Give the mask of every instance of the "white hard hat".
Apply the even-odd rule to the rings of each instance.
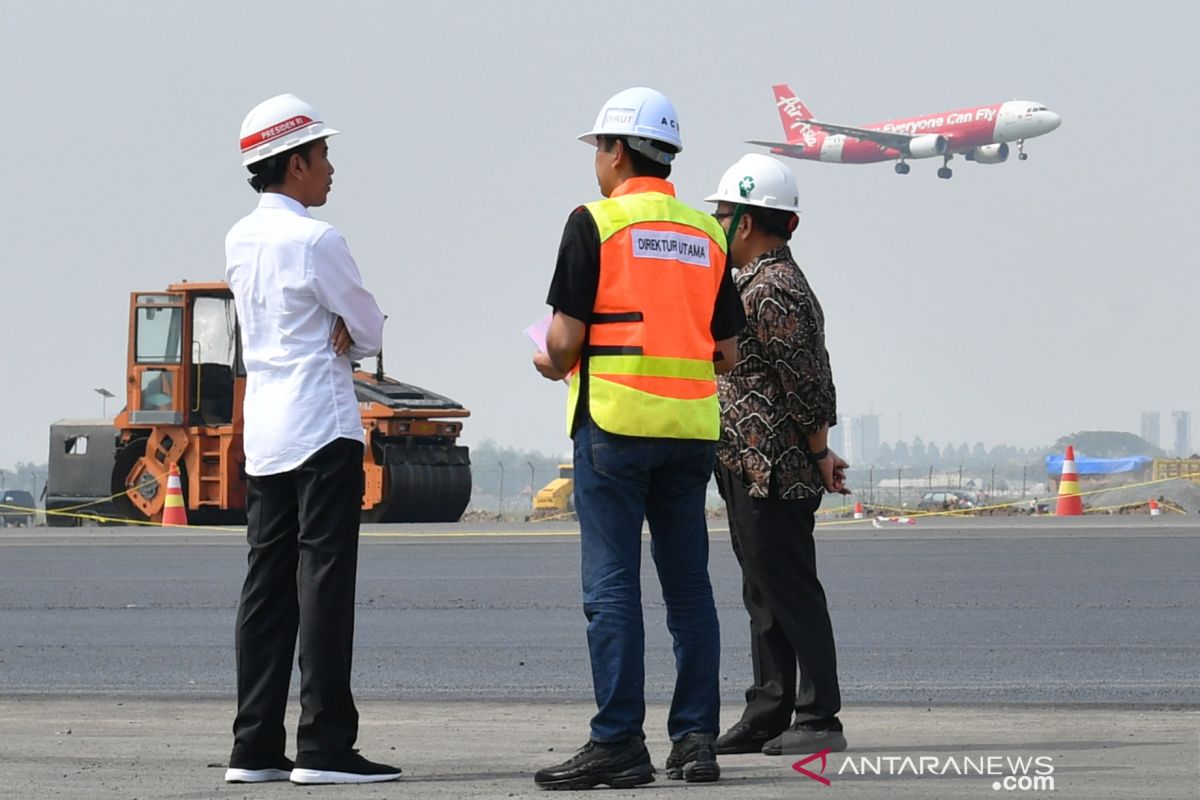
[[[601,109],[592,130],[576,137],[582,141],[596,146],[598,136],[626,137],[634,149],[660,163],[669,164],[675,153],[682,152],[682,144],[677,116],[671,102],[661,93],[653,89],[642,87],[635,87],[619,92],[608,100]],[[673,153],[655,147],[649,142],[658,142],[667,144],[675,148]]]
[[[292,94],[286,93],[270,98],[258,104],[246,115],[241,126],[240,145],[245,167],[315,139],[331,136],[339,132],[324,125],[319,113],[311,106]]]
[[[708,202],[724,202],[799,213],[799,194],[796,178],[789,168],[776,159],[762,154],[751,153],[742,157],[723,174],[716,192],[704,199]]]

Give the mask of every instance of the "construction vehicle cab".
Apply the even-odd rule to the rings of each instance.
[[[225,283],[183,283],[170,286],[166,292],[132,293],[131,298],[126,408],[115,418],[118,436],[112,482],[118,508],[132,518],[156,518],[161,514],[169,465],[179,465],[188,507],[209,518],[238,517],[245,504],[240,408],[245,384],[232,294]]]
[[[225,282],[185,283],[172,284],[165,292],[136,292],[131,294],[126,407],[114,420],[118,438],[110,483],[117,507],[129,519],[160,519],[170,465],[178,465],[190,521],[239,523],[245,520],[246,488],[242,442],[242,407],[246,381],[232,291]],[[365,433],[363,517],[365,521],[457,521],[469,501],[471,482],[467,448],[455,444],[468,411],[455,401],[384,376],[380,357],[375,374],[356,371],[353,376]]]
[[[232,296],[223,284],[193,284],[178,292],[133,295],[134,306],[130,385],[131,423],[184,425],[194,423],[212,426],[232,425],[234,408],[241,405],[235,401],[235,377],[244,378]],[[188,353],[183,353],[183,341],[189,342]],[[244,391],[244,382],[237,382],[236,387]]]

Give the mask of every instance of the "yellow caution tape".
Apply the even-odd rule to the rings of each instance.
[[[918,511],[874,504],[873,508],[912,518],[922,518],[942,516],[973,516],[979,512],[1026,505],[1030,502],[1027,498],[984,506],[936,511]],[[1112,491],[1143,487],[1178,480],[1200,480],[1200,472],[1180,475],[1140,482],[1123,484],[1090,490],[1086,492],[1073,492],[1060,497],[1085,497]],[[840,520],[818,523],[823,526],[871,522],[873,518],[869,516],[859,520]],[[1138,504],[1122,504],[1124,505],[1085,509],[1085,514],[1102,512]],[[1046,497],[1047,501],[1060,499],[1058,495]],[[1175,513],[1187,513],[1175,510]]]
[[[95,514],[79,514],[77,510],[113,500],[125,494],[121,492],[108,497],[61,509],[47,510],[0,503],[0,510],[33,515],[42,514],[117,525],[182,529],[186,526],[163,526],[160,522],[112,517]],[[872,510],[892,511],[891,515],[918,518],[960,516],[974,516],[980,512],[1027,505],[1030,501],[1023,498],[1013,501],[969,508],[934,511],[919,511],[878,504],[871,505]],[[1200,480],[1200,472],[1180,475],[1062,495],[1062,497],[1085,497],[1110,491],[1143,487],[1178,480]],[[432,535],[447,536],[544,536],[577,535],[569,532],[443,532]],[[862,519],[842,519],[818,522],[817,526],[826,526],[871,523],[875,517],[867,515]],[[185,529],[230,533],[230,526],[189,525]],[[566,520],[575,512],[568,512],[536,519],[529,522],[549,522]],[[1085,514],[1106,512],[1138,504],[1119,505],[1085,509]],[[428,536],[428,533],[392,533],[374,532],[366,535],[379,536]],[[840,509],[821,509],[817,514],[827,516],[845,512]],[[1177,513],[1187,513],[1168,506],[1164,509]],[[1047,496],[1046,501],[1057,500],[1059,496]]]
[[[203,530],[225,532],[229,531],[228,527],[207,526],[199,525],[176,526],[170,525],[165,526],[161,523],[150,520],[144,520],[110,517],[94,514],[83,514],[62,510],[47,510],[0,504],[0,510],[8,510],[31,514],[44,514],[48,516],[64,517],[88,521],[126,526],[133,526],[178,529]]]

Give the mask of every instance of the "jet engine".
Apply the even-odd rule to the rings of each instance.
[[[965,156],[967,160],[976,162],[982,164],[997,164],[1005,162],[1009,154],[1009,147],[1007,143],[1001,142],[976,147],[967,152]]]
[[[946,137],[938,134],[928,134],[915,137],[908,142],[908,156],[912,158],[928,158],[943,155],[948,147],[948,141]]]

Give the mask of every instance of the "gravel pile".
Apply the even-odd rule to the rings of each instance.
[[[1156,484],[1131,487],[1119,487],[1085,496],[1083,500],[1089,509],[1146,503],[1152,498],[1161,498],[1174,503],[1190,513],[1200,513],[1200,487],[1185,478]]]

